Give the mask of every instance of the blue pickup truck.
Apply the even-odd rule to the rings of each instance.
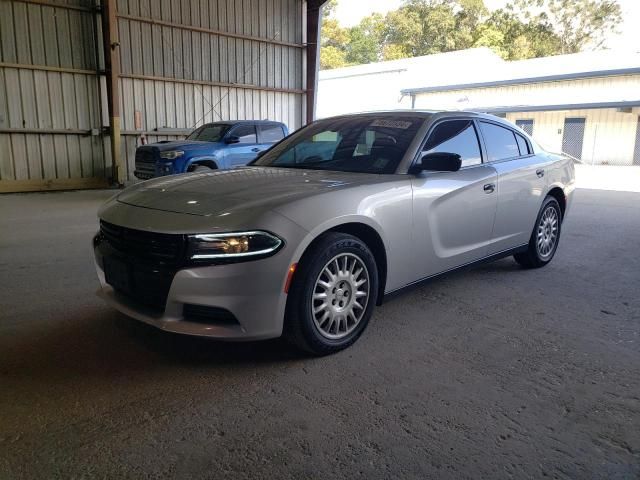
[[[226,169],[244,165],[251,161],[261,152],[288,135],[287,127],[281,123],[267,120],[259,121],[242,120],[238,121],[216,122],[203,125],[190,134],[184,141],[164,141],[138,147],[136,151],[134,176],[144,180],[161,176],[189,172],[209,171],[215,169]]]

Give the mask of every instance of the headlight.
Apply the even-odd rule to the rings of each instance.
[[[248,231],[246,232],[190,235],[190,259],[195,260],[213,260],[217,259],[234,261],[249,260],[269,256],[278,251],[283,244],[282,240],[275,235],[262,231]]]
[[[164,159],[172,160],[184,155],[184,151],[181,151],[178,150],[174,151],[169,151],[161,152],[160,155],[161,158]]]

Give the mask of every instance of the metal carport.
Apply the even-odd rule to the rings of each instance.
[[[313,118],[316,71],[320,0],[99,0],[1,0],[0,5],[0,192],[87,188],[127,183],[132,177],[135,148],[142,134],[150,141],[177,138],[201,123],[223,119],[268,118],[285,122],[292,131]]]

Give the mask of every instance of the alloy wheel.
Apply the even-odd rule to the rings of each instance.
[[[540,219],[537,230],[537,240],[536,242],[538,253],[543,260],[545,260],[553,254],[558,238],[558,225],[559,219],[557,210],[550,204],[543,212]]]
[[[335,340],[343,338],[350,334],[357,326],[365,313],[370,294],[370,288],[369,273],[365,264],[358,256],[350,253],[340,253],[327,262],[316,279],[311,304],[311,312],[315,325],[320,333],[328,339]]]

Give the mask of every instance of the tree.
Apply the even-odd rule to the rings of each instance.
[[[388,13],[385,20],[384,43],[402,45],[404,50],[412,56],[417,56],[449,51],[456,49],[456,20],[453,2],[418,0],[407,0],[404,5],[397,10]]]
[[[479,28],[478,35],[473,46],[486,46],[491,48],[497,53],[507,60],[515,60],[553,55],[558,53],[560,46],[560,40],[549,25],[543,22],[523,22],[513,9],[508,8],[494,11]]]
[[[320,55],[320,66],[323,70],[327,69],[331,69],[343,67],[348,65],[345,51],[341,49],[334,46],[326,46],[321,48]]]
[[[321,68],[327,69],[374,62],[382,59],[381,50],[382,33],[384,18],[381,14],[374,14],[364,18],[358,25],[350,28],[342,28],[335,17],[336,0],[332,0],[324,6],[321,39],[321,47],[320,60]]]
[[[529,24],[542,25],[552,30],[557,36],[559,40],[559,53],[575,53],[587,48],[596,49],[605,47],[606,33],[615,32],[622,19],[621,9],[616,0],[513,0],[512,8],[521,11],[525,19]]]
[[[341,27],[335,16],[335,8],[337,4],[337,0],[330,0],[323,8],[323,17],[321,30],[320,67],[323,69],[329,69],[342,67],[347,65],[345,46],[349,44],[350,40],[347,29]]]
[[[459,6],[458,10],[455,14],[456,22],[456,28],[455,32],[456,36],[456,44],[468,48],[472,47],[477,39],[479,33],[479,29],[482,25],[483,19],[486,18],[489,12],[485,5],[483,0],[458,0]]]
[[[401,7],[382,16],[377,14],[366,17],[356,26],[343,29],[335,17],[336,0],[330,0],[324,8],[321,48],[321,68],[329,68],[432,54],[483,46],[491,48],[505,59],[513,60],[576,52],[586,49],[595,49],[604,47],[606,33],[614,31],[621,21],[621,10],[615,0],[512,0],[504,8],[489,12],[482,0],[405,0]]]
[[[366,17],[357,25],[348,30],[348,34],[350,41],[346,48],[346,58],[348,63],[355,64],[361,64],[375,62],[381,60],[381,52],[384,24],[384,17],[379,14],[375,14]]]

